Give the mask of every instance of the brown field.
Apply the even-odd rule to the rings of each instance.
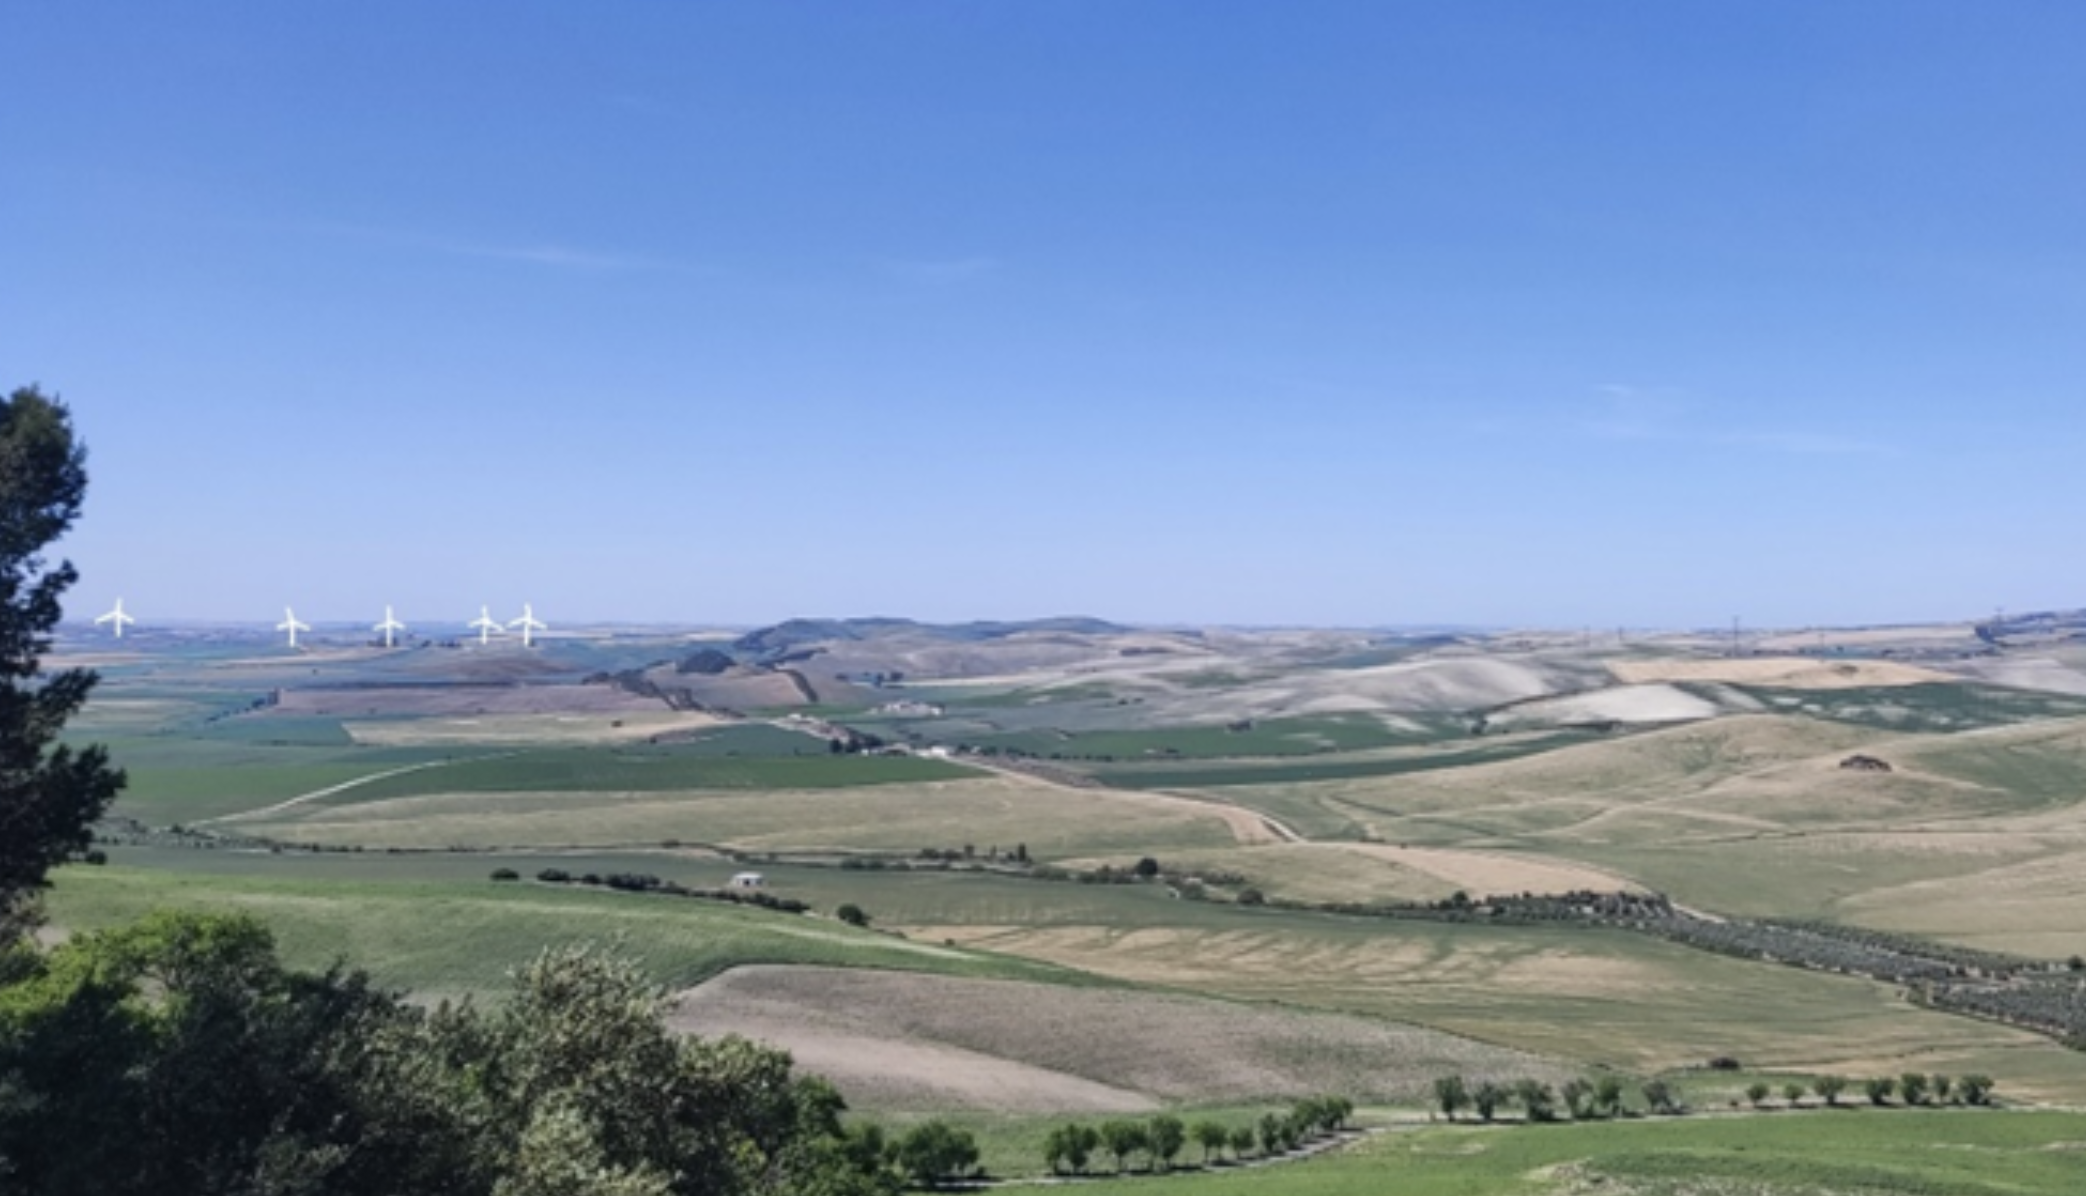
[[[1554,1062],[1433,1031],[1374,1019],[1154,993],[832,968],[752,967],[735,970],[684,995],[675,1025],[707,1035],[735,1033],[785,1046],[802,1066],[830,1077],[854,1105],[874,1109],[980,1109],[998,1112],[1129,1112],[1174,1103],[1235,1103],[1337,1092],[1372,1101],[1422,1100],[1432,1077],[1450,1072],[1500,1079],[1530,1075],[1554,1082],[1571,1073]]]
[[[913,852],[924,846],[1025,844],[1038,857],[1087,854],[1123,841],[1148,844],[1150,850],[1228,846],[1236,841],[1231,822],[1239,816],[1209,803],[1059,787],[1024,778],[999,775],[961,780],[809,790],[707,790],[672,792],[502,792],[435,794],[294,811],[295,816],[254,828],[296,842],[393,847],[572,847],[656,843],[668,838],[753,851],[868,849]]]
[[[285,689],[274,706],[251,717],[265,718],[269,714],[355,718],[447,719],[496,715],[591,714],[608,715],[665,711],[664,702],[605,685],[486,685],[466,685]]]
[[[1053,962],[1137,983],[1395,1019],[1529,1052],[1644,1073],[1691,1066],[1725,1053],[1763,1070],[1895,1073],[1911,1067],[2007,1076],[2009,1090],[2022,1098],[2074,1102],[2086,1098],[2086,1060],[2035,1034],[1908,1006],[1887,985],[1723,957],[1675,945],[1613,934],[1328,923],[1324,934],[1284,917],[1263,931],[1159,926],[908,926],[914,935]]]

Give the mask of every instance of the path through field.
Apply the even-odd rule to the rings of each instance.
[[[398,776],[451,765],[499,759],[521,754],[516,751],[483,756],[422,762],[366,775],[296,796],[265,807],[197,821],[195,825],[199,826],[265,818],[313,801],[321,800],[355,788]]]

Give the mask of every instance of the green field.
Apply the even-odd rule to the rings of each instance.
[[[1328,1157],[1293,1164],[1139,1180],[1137,1190],[1159,1196],[1568,1196],[2035,1196],[2077,1193],[2086,1182],[2086,1114],[1848,1109],[1837,1112],[1724,1116],[1527,1127],[1436,1127],[1390,1130]]]
[[[957,975],[1081,982],[1079,974],[1027,961],[907,940],[830,921],[715,902],[516,882],[411,879],[351,865],[338,870],[309,869],[293,876],[117,867],[63,869],[48,901],[52,922],[71,932],[125,923],[157,908],[247,912],[263,920],[276,933],[284,960],[294,967],[319,968],[341,959],[370,972],[379,982],[425,997],[504,992],[506,973],[552,943],[611,940],[645,961],[662,983],[681,988],[743,963],[792,963],[937,972]]]

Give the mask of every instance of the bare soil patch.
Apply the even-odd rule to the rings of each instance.
[[[1173,1102],[1222,1103],[1338,1092],[1376,1101],[1420,1098],[1431,1077],[1454,1070],[1476,1076],[1546,1075],[1554,1068],[1536,1057],[1421,1028],[1367,1018],[1153,993],[848,969],[748,966],[685,993],[675,1026],[707,1035],[738,1033],[788,1048],[807,1069],[827,1075],[853,1103],[872,1108],[973,1109],[999,1112],[1126,1112]]]

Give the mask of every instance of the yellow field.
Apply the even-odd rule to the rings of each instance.
[[[1150,850],[1227,846],[1235,839],[1224,812],[1187,800],[1138,800],[1003,776],[950,781],[811,790],[723,790],[664,792],[558,792],[437,794],[322,808],[303,807],[279,822],[255,823],[248,829],[297,842],[385,847],[601,847],[677,840],[754,851],[867,849],[910,852],[926,847],[1027,848],[1040,857],[1081,854],[1126,841],[1150,845]]]

